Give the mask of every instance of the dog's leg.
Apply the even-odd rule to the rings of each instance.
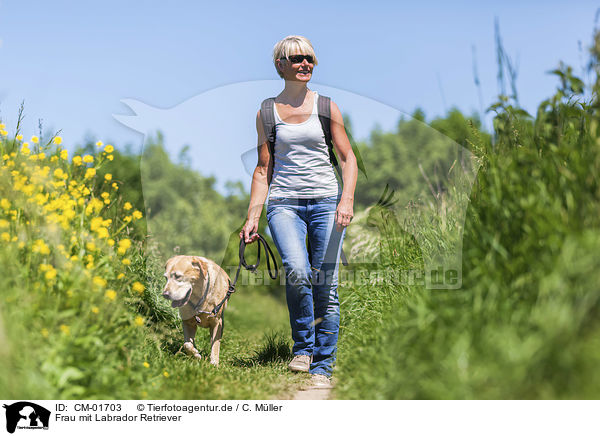
[[[183,324],[184,342],[183,346],[185,353],[197,359],[201,359],[201,356],[198,350],[195,348],[194,343],[197,328],[196,319],[192,318],[187,320],[183,320]]]
[[[211,324],[210,330],[211,338],[211,350],[210,361],[212,365],[218,366],[219,364],[220,340],[221,341],[223,330],[223,319],[219,318],[218,320]]]

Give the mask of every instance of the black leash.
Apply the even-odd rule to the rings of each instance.
[[[267,254],[267,268],[270,276],[273,280],[277,279],[278,273],[278,266],[274,255],[266,240],[258,233],[252,233],[250,236],[258,235],[258,246],[257,263],[252,265],[247,265],[244,255],[246,245],[245,238],[241,238],[239,248],[239,265],[233,283],[230,283],[227,293],[223,300],[215,307],[211,313],[211,316],[215,316],[220,310],[223,305],[235,291],[235,286],[239,276],[242,265],[248,271],[255,272],[260,264],[261,248],[261,244],[263,245]],[[272,270],[270,261],[272,260],[275,268]]]

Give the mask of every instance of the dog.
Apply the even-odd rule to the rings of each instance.
[[[215,315],[211,313],[216,306],[223,301],[229,288],[230,278],[223,269],[213,261],[199,256],[192,256],[178,255],[171,258],[165,263],[165,275],[167,282],[162,293],[163,297],[171,301],[171,306],[179,309],[183,327],[184,341],[183,348],[186,354],[198,359],[202,358],[199,352],[194,346],[196,330],[198,325],[210,329],[211,346],[210,363],[218,367],[220,346],[224,325],[224,311],[228,303],[226,302]]]

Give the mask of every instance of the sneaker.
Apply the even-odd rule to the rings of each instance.
[[[313,374],[311,378],[311,384],[312,382],[311,388],[314,389],[328,389],[332,388],[332,384],[331,379],[326,376],[322,374]]]
[[[306,355],[295,355],[291,362],[288,364],[288,368],[292,371],[299,372],[308,372],[312,361],[312,356]]]

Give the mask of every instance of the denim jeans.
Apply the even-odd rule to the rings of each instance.
[[[340,232],[336,230],[335,215],[340,196],[310,199],[270,198],[267,207],[267,220],[273,240],[281,256],[286,276],[286,297],[294,345],[293,350],[294,355],[302,354],[314,356],[309,373],[331,376],[336,356],[340,316],[338,293],[338,265],[345,229]],[[306,241],[307,235],[310,248],[308,253]]]

